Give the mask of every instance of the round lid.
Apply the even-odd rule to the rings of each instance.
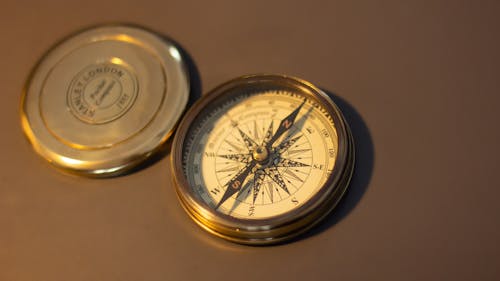
[[[189,76],[180,51],[175,44],[162,37],[144,29],[132,26],[110,25],[91,28],[70,36],[49,50],[36,66],[28,79],[21,103],[21,117],[23,129],[37,153],[56,166],[68,171],[91,176],[108,176],[122,173],[139,164],[158,150],[171,134],[187,103],[189,94]]]

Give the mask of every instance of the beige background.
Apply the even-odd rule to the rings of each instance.
[[[430,280],[500,280],[500,183],[498,175],[499,115],[500,11],[498,1],[223,1],[74,1],[3,1],[0,5],[0,129],[0,281],[57,280]],[[173,38],[185,48],[198,68],[197,91],[205,92],[230,78],[256,72],[286,73],[309,80],[335,95],[351,124],[357,141],[358,163],[351,190],[337,211],[320,226],[292,243],[271,247],[245,247],[213,238],[192,223],[178,203],[171,181],[169,156],[131,175],[105,180],[97,180],[65,175],[53,169],[33,152],[20,129],[18,107],[21,89],[31,68],[44,51],[63,36],[90,24],[124,21],[146,26]]]

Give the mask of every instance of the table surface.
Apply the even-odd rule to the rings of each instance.
[[[0,126],[2,130],[0,143],[0,281],[47,280],[342,280],[500,280],[500,267],[500,181],[498,175],[499,144],[500,60],[500,8],[498,1],[149,1],[4,1],[0,13],[0,86]],[[44,52],[62,37],[84,27],[108,22],[129,22],[145,26],[176,40],[192,58],[194,94],[204,93],[219,84],[237,76],[253,73],[283,73],[310,80],[330,93],[342,109],[351,125],[356,142],[357,166],[350,190],[337,209],[319,226],[293,242],[271,247],[250,247],[230,243],[208,235],[190,220],[178,202],[171,179],[169,155],[129,175],[107,179],[91,179],[63,174],[53,168],[33,152],[20,127],[19,108],[20,95],[29,71]]]

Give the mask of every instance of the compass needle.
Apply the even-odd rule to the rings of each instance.
[[[187,114],[180,124],[173,143],[172,166],[178,194],[181,202],[194,221],[213,234],[235,242],[250,244],[268,244],[283,241],[302,233],[314,225],[333,209],[347,188],[352,172],[354,161],[352,138],[348,127],[338,109],[328,96],[308,82],[287,76],[267,75],[258,75],[239,78],[222,85],[200,99]]]
[[[227,186],[225,193],[223,194],[222,198],[216,206],[215,209],[216,210],[230,197],[241,190],[242,187],[251,170],[255,165],[256,163],[253,161],[246,165],[244,169],[239,172],[235,177],[228,182],[226,186]]]
[[[280,122],[280,124],[277,130],[273,136],[266,145],[267,149],[268,148],[272,147],[273,143],[278,139],[287,131],[292,127],[299,112],[302,107],[305,104],[306,100],[305,98],[304,100],[299,106]]]

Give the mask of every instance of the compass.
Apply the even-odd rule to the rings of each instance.
[[[183,206],[196,223],[211,233],[234,242],[249,244],[270,244],[284,241],[304,232],[324,218],[336,205],[348,187],[354,165],[354,153],[352,136],[349,127],[337,106],[323,91],[306,81],[296,78],[278,75],[252,75],[234,79],[218,87],[198,101],[185,116],[180,124],[173,143],[172,158],[172,168],[178,195]]]

